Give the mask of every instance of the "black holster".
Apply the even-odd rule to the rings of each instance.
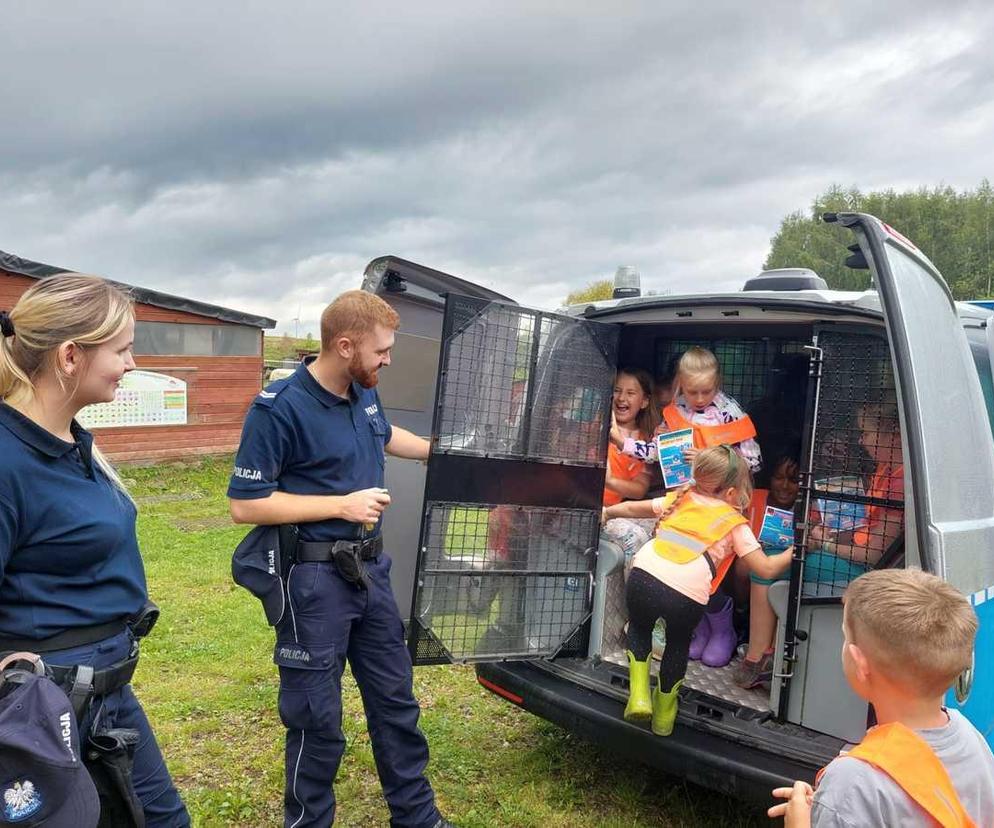
[[[332,559],[339,574],[344,580],[364,590],[368,588],[365,565],[362,558],[360,544],[347,542],[335,542],[332,549]]]
[[[133,786],[132,774],[135,750],[141,737],[135,729],[113,728],[89,734],[84,755],[84,761],[99,795],[101,810],[98,828],[145,828],[144,812]]]

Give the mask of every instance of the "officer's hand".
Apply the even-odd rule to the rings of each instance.
[[[376,523],[385,509],[389,506],[391,499],[386,489],[374,487],[350,493],[342,498],[342,517],[346,520],[358,523]]]

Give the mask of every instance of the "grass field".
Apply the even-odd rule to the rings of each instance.
[[[231,461],[207,460],[197,465],[122,469],[139,506],[139,530],[152,597],[163,609],[159,624],[145,644],[135,686],[153,722],[171,770],[198,826],[265,826],[282,824],[282,730],[276,710],[277,673],[271,662],[273,636],[255,599],[230,582],[230,553],[247,529],[230,524],[224,493]],[[500,700],[480,688],[470,667],[423,667],[415,671],[415,689],[422,706],[422,725],[431,746],[430,776],[443,812],[461,826],[616,828],[635,826],[741,826],[769,824],[758,811],[641,766],[626,766],[614,756]],[[336,784],[339,826],[387,826],[389,816],[380,792],[357,689],[348,674],[343,681],[344,728],[349,744]]]

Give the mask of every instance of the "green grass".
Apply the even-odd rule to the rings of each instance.
[[[281,824],[283,731],[276,710],[277,672],[271,661],[273,638],[257,602],[230,580],[230,553],[247,529],[230,524],[224,495],[231,460],[207,460],[199,464],[122,469],[139,505],[139,531],[152,596],[163,610],[160,622],[146,643],[134,685],[152,721],[172,773],[198,826],[261,826]],[[471,667],[417,668],[414,687],[424,712],[421,721],[432,751],[429,772],[442,812],[461,826],[616,828],[636,826],[740,826],[768,824],[758,811],[642,766],[629,764],[489,694],[477,684]],[[349,745],[336,782],[339,826],[387,826],[389,817],[379,787],[357,688],[348,673],[343,681],[343,726]]]
[[[295,356],[298,349],[303,348],[316,351],[319,347],[319,341],[313,337],[309,340],[305,337],[295,338],[288,336],[268,334],[264,338],[264,360],[272,361]]]

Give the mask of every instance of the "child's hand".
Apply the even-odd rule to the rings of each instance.
[[[772,820],[783,816],[785,828],[810,828],[810,817],[814,791],[808,783],[799,780],[794,782],[793,787],[783,787],[772,790],[774,798],[789,800],[787,802],[774,805],[768,809],[768,815]]]
[[[608,507],[602,507],[601,518],[600,522],[602,526],[610,519],[608,513]]]
[[[683,457],[686,462],[692,465],[696,457],[700,452],[699,448],[690,447],[692,448],[685,449],[683,453]]]
[[[612,407],[611,416],[611,424],[609,432],[609,438],[611,442],[615,444],[617,448],[622,448],[624,444],[624,438],[617,424],[615,414]]]

